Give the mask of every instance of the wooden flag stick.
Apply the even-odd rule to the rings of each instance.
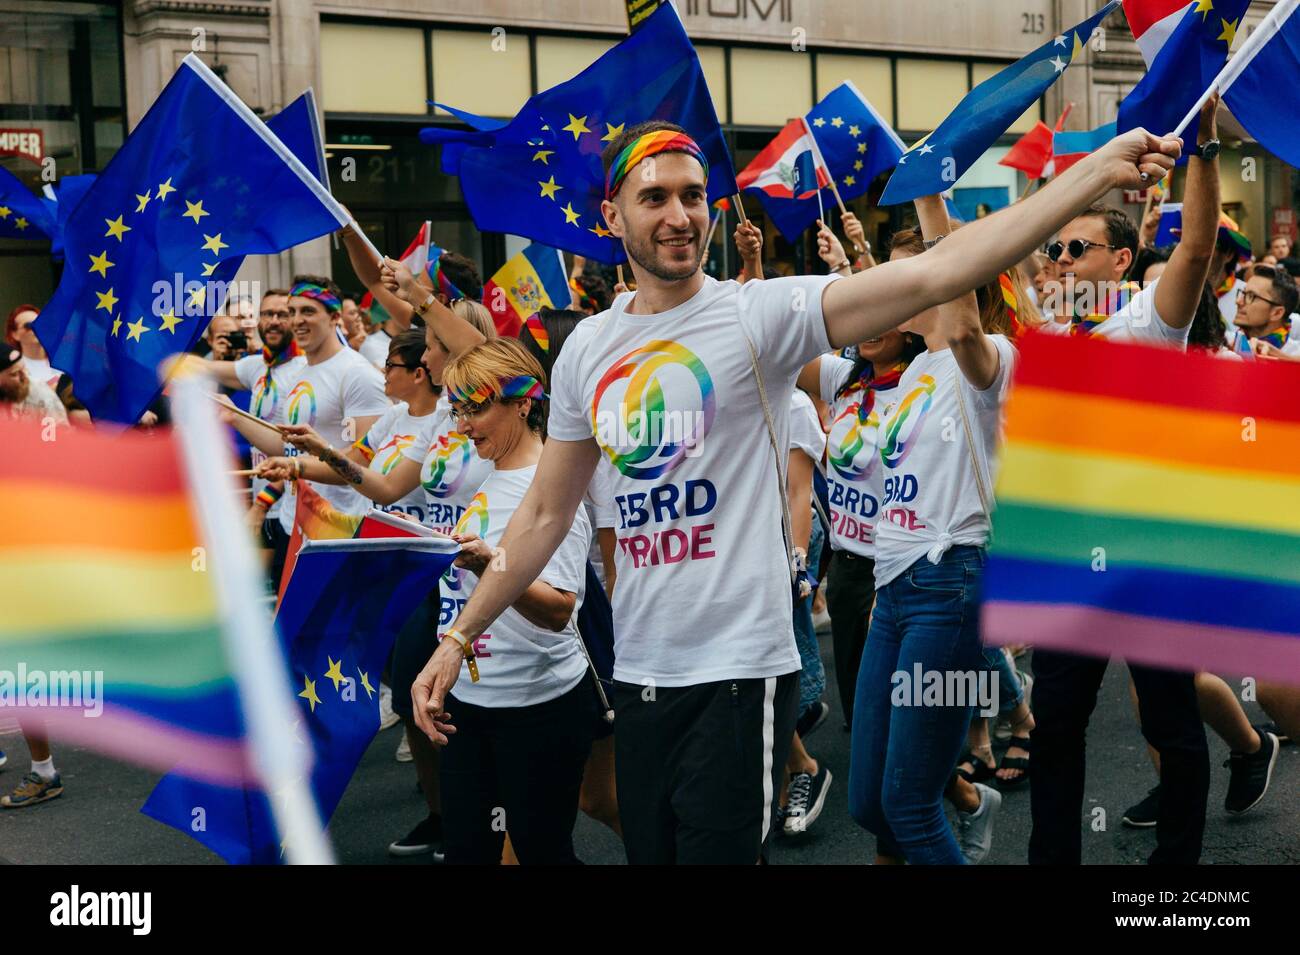
[[[282,429],[263,420],[258,417],[222,400],[217,396],[213,394],[206,394],[207,397],[228,411],[233,413],[256,424],[260,425],[279,434],[283,435]]]
[[[241,477],[249,477],[257,475],[257,469],[242,469],[238,470],[233,470],[228,472],[228,476]]]
[[[832,178],[830,182],[830,186],[838,207],[841,213],[842,219],[847,213],[847,209],[839,193],[835,182]],[[858,255],[863,254],[866,250],[855,241],[854,248]]]
[[[735,201],[738,215],[742,223],[747,223],[749,220],[744,209],[740,194],[735,194],[733,197]]]
[[[617,282],[625,286],[626,288],[626,282],[624,276],[623,268],[622,264],[616,264],[616,272]]]
[[[1034,178],[1030,178],[1027,182],[1026,186],[1022,192],[1020,198],[1021,201],[1029,196],[1040,181],[1039,179]]]

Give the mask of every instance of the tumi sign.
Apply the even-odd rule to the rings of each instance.
[[[38,129],[25,129],[0,127],[0,156],[14,156],[28,159],[39,166],[44,156],[42,131]]]
[[[794,0],[683,0],[684,13],[691,16],[702,16],[717,19],[749,19],[789,23],[792,19],[792,9]]]

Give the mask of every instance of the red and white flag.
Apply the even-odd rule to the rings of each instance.
[[[1149,67],[1178,24],[1192,0],[1122,0],[1123,8],[1130,28],[1146,64]],[[1207,3],[1201,3],[1202,7],[1213,7]]]
[[[831,177],[814,139],[807,127],[803,117],[792,119],[735,179],[740,190],[758,190],[776,198],[793,199],[811,195],[805,185],[800,195],[796,195],[796,170],[800,157],[806,153],[811,153],[815,166],[818,191],[830,185]]]

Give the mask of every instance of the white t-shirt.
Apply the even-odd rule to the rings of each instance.
[[[343,348],[330,358],[317,364],[304,364],[298,377],[285,398],[285,424],[310,424],[326,442],[340,450],[351,444],[357,436],[349,430],[356,418],[382,415],[391,406],[384,392],[383,376],[358,353],[348,348]],[[350,487],[314,483],[313,488],[343,513],[364,514],[373,504]],[[281,524],[287,533],[292,531],[296,505],[293,482],[287,482],[280,513]],[[284,455],[294,456],[301,452],[286,443]]]
[[[420,481],[425,497],[425,524],[437,533],[450,534],[484,481],[494,470],[493,463],[478,456],[472,441],[456,429],[456,420],[451,411],[450,404],[444,392],[439,399],[431,422],[426,432],[427,442],[422,445],[418,442],[404,449],[403,455],[421,464]]]
[[[381,329],[377,329],[366,337],[358,350],[360,354],[378,368],[382,368],[387,360],[392,337]]]
[[[369,461],[369,468],[386,475],[405,457],[404,452],[411,447],[428,447],[430,441],[429,434],[436,425],[438,417],[436,411],[420,416],[412,415],[406,402],[398,402],[387,410],[355,445]],[[419,486],[392,504],[376,506],[385,511],[409,514],[424,524],[426,518],[425,495],[423,489]]]
[[[595,437],[611,464],[618,544],[614,604],[616,680],[682,687],[726,679],[770,677],[797,671],[800,662],[791,627],[789,571],[782,532],[778,479],[742,326],[758,353],[779,447],[788,447],[789,417],[786,412],[798,370],[829,347],[821,306],[822,291],[836,276],[805,276],[736,284],[705,277],[701,291],[674,309],[650,316],[626,313],[631,297],[619,297],[609,311],[577,324],[553,367],[549,433],[552,439],[578,441]]]
[[[1157,279],[1134,294],[1125,307],[1108,318],[1092,330],[1092,336],[1120,341],[1130,341],[1171,346],[1185,351],[1191,323],[1181,328],[1173,328],[1165,323],[1156,308],[1155,293],[1162,279]]]
[[[69,420],[66,409],[55,391],[42,380],[31,378],[28,382],[28,394],[22,403],[6,403],[12,418],[28,417],[40,420],[48,418],[57,424],[68,424]],[[0,403],[0,408],[7,406]]]
[[[868,558],[875,558],[874,528],[884,490],[884,479],[878,444],[880,415],[896,393],[896,389],[876,392],[865,421],[859,418],[864,391],[857,389],[835,397],[851,372],[854,362],[836,355],[822,355],[819,365],[821,398],[830,406],[831,425],[827,441],[827,477],[832,548]]]
[[[597,530],[617,527],[617,514],[613,502],[612,479],[612,465],[603,456],[599,461],[583,499],[583,507],[592,530],[592,535],[588,553],[588,560],[592,565],[595,575],[603,587],[608,589],[602,556],[597,537]]]
[[[990,526],[983,508],[955,389],[961,386],[985,490],[991,496],[995,478],[994,460],[1002,404],[1009,384],[1016,351],[1005,335],[990,335],[1000,361],[994,382],[984,391],[976,390],[960,371],[951,349],[921,354],[908,366],[881,417],[879,444],[884,470],[884,495],[876,531],[876,588],[884,587],[924,556],[936,564],[950,546],[960,544],[982,546],[987,540]]]
[[[40,381],[51,388],[55,388],[63,372],[52,367],[47,359],[34,359],[23,356],[22,361],[29,379]]]
[[[250,391],[249,412],[269,423],[278,424],[286,423],[285,413],[288,393],[301,376],[302,370],[306,365],[306,358],[301,355],[268,369],[262,354],[244,356],[233,363],[233,369],[244,390]],[[268,457],[256,447],[250,445],[250,459],[252,467],[256,467]],[[267,487],[269,481],[254,477],[251,482],[254,497]],[[268,510],[266,517],[278,517],[282,500],[277,500]]]
[[[797,387],[792,393],[788,411],[790,425],[789,446],[790,450],[800,449],[819,467],[826,449],[826,435],[822,428],[820,419],[811,398]]]
[[[571,618],[564,630],[557,632],[533,625],[512,607],[505,610],[474,643],[480,677],[479,683],[472,683],[465,671],[451,692],[460,701],[491,708],[528,706],[554,699],[573,688],[584,676],[587,662]],[[492,547],[498,547],[509,521],[532,482],[536,466],[502,471],[494,470],[475,495],[458,524],[457,532],[475,534]],[[580,508],[567,534],[537,578],[562,591],[576,594],[575,614],[584,597],[586,552],[591,528]],[[440,639],[452,623],[479,580],[473,572],[461,570],[462,590],[453,607],[444,606],[438,625]]]

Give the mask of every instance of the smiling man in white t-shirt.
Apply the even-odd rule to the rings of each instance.
[[[925,254],[846,277],[806,276],[737,285],[708,278],[700,269],[709,224],[706,159],[681,128],[655,121],[626,129],[606,150],[605,226],[625,244],[638,291],[577,326],[552,370],[549,436],[534,482],[501,541],[504,570],[488,570],[452,628],[472,642],[537,575],[566,533],[602,452],[613,466],[618,582],[615,592],[615,741],[620,815],[630,863],[752,863],[759,860],[773,821],[774,797],[794,726],[799,661],[791,624],[791,583],[779,505],[784,486],[771,447],[785,454],[788,438],[787,406],[797,373],[807,361],[831,349],[874,337],[928,306],[948,301],[1012,266],[1107,190],[1165,175],[1180,147],[1137,130],[1117,139],[1070,169],[1036,196],[966,227]],[[457,641],[444,641],[412,688],[418,723],[436,742],[444,741],[446,694],[463,670]]]

